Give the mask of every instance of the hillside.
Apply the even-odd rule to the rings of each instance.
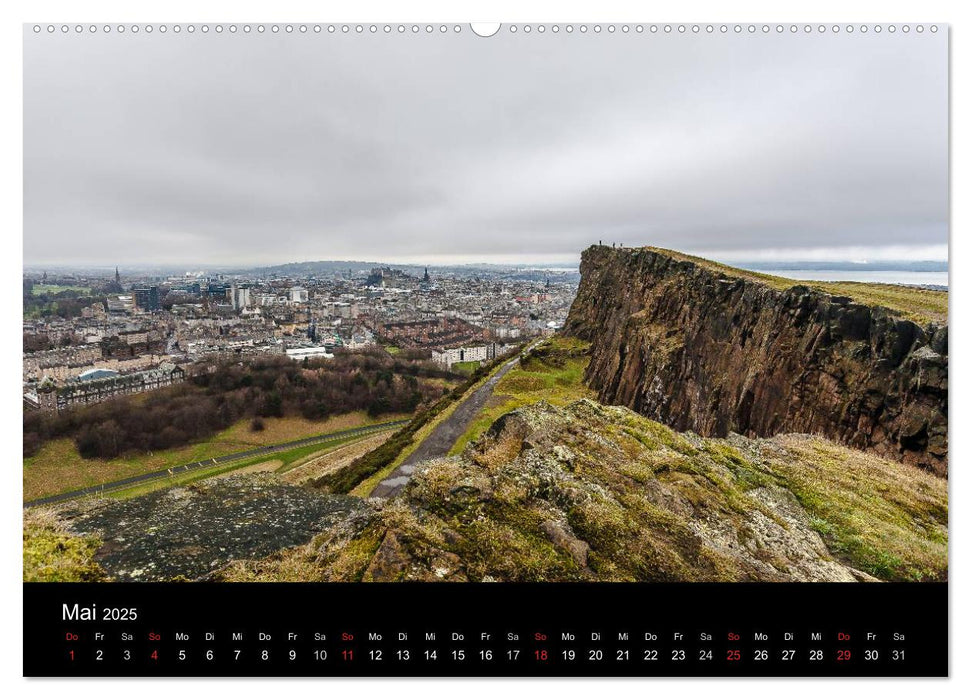
[[[706,436],[725,436],[732,431],[752,437],[791,432],[819,434],[849,446],[922,467],[939,475],[947,475],[947,293],[895,286],[851,283],[804,283],[737,269],[678,253],[656,249],[616,249],[596,245],[584,251],[581,266],[582,281],[563,332],[591,342],[591,359],[584,379],[603,403],[624,405],[679,430],[692,430]]]
[[[243,363],[223,361],[191,365],[187,382],[136,395],[120,395],[103,402],[76,406],[61,412],[25,411],[23,415],[23,482],[26,501],[210,458],[352,426],[391,420],[414,413],[419,406],[433,404],[465,378],[425,360],[391,356],[379,349],[351,352],[339,351],[332,359],[298,363],[284,357],[264,357]]]
[[[403,492],[387,502],[325,493],[292,485],[274,474],[239,474],[121,501],[99,500],[25,511],[25,580],[165,580],[173,578],[268,581],[394,581],[398,580],[545,581],[580,580],[629,581],[790,581],[944,580],[947,576],[947,481],[919,469],[837,445],[819,437],[792,434],[757,440],[734,435],[719,440],[675,431],[626,409],[580,399],[557,407],[541,399],[504,414],[457,456],[421,463]],[[559,376],[557,352],[544,349],[523,376]]]
[[[483,367],[458,391],[418,413],[408,426],[364,455],[331,461],[307,479],[243,473],[120,501],[94,500],[24,511],[25,580],[429,581],[944,581],[948,572],[947,351],[946,298],[920,290],[860,285],[841,295],[844,285],[810,286],[656,250],[619,250],[597,247],[584,253],[584,279],[564,333],[530,348],[497,384],[446,457],[415,463],[410,479],[388,499],[362,498],[403,453],[414,448],[489,370]]]
[[[234,562],[211,577],[218,580],[398,581],[402,580],[541,581],[586,580],[617,581],[790,581],[945,580],[947,557],[947,483],[921,470],[851,450],[812,436],[788,435],[760,441],[734,436],[723,440],[678,433],[622,407],[607,407],[585,399],[560,408],[542,402],[515,410],[497,421],[487,434],[456,457],[424,463],[401,495],[384,505],[374,503],[318,535],[310,543],[258,560]]]

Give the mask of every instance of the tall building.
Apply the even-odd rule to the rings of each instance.
[[[228,298],[230,289],[228,286],[222,283],[214,282],[209,282],[206,293],[211,298],[217,299],[221,297],[224,298]]]
[[[152,286],[148,287],[138,287],[133,290],[133,299],[135,307],[144,311],[154,311],[159,309],[159,295],[157,286]]]
[[[428,272],[427,265],[424,269],[424,273],[419,284],[420,290],[425,291],[430,291],[433,287],[431,278]]]
[[[233,283],[228,293],[234,310],[239,311],[250,306],[250,288],[247,286],[238,286],[234,283]]]
[[[113,281],[108,283],[105,288],[105,292],[112,294],[119,294],[123,292],[123,288],[120,281],[120,275],[117,265],[116,267]]]

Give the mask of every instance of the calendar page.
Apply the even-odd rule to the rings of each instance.
[[[23,26],[23,575],[25,676],[948,676],[948,454],[949,26],[931,23],[138,23],[28,23]]]

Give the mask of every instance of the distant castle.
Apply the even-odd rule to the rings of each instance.
[[[371,270],[366,282],[367,286],[374,287],[380,287],[391,286],[395,281],[407,278],[409,276],[404,271],[386,266],[384,267],[376,267]]]

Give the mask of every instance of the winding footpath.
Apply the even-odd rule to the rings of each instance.
[[[440,423],[394,471],[371,491],[369,497],[387,499],[393,497],[407,484],[417,465],[422,462],[446,456],[458,440],[467,430],[493,393],[496,385],[511,369],[517,365],[522,355],[534,347],[535,342],[501,366],[491,377],[461,402],[449,416]]]

